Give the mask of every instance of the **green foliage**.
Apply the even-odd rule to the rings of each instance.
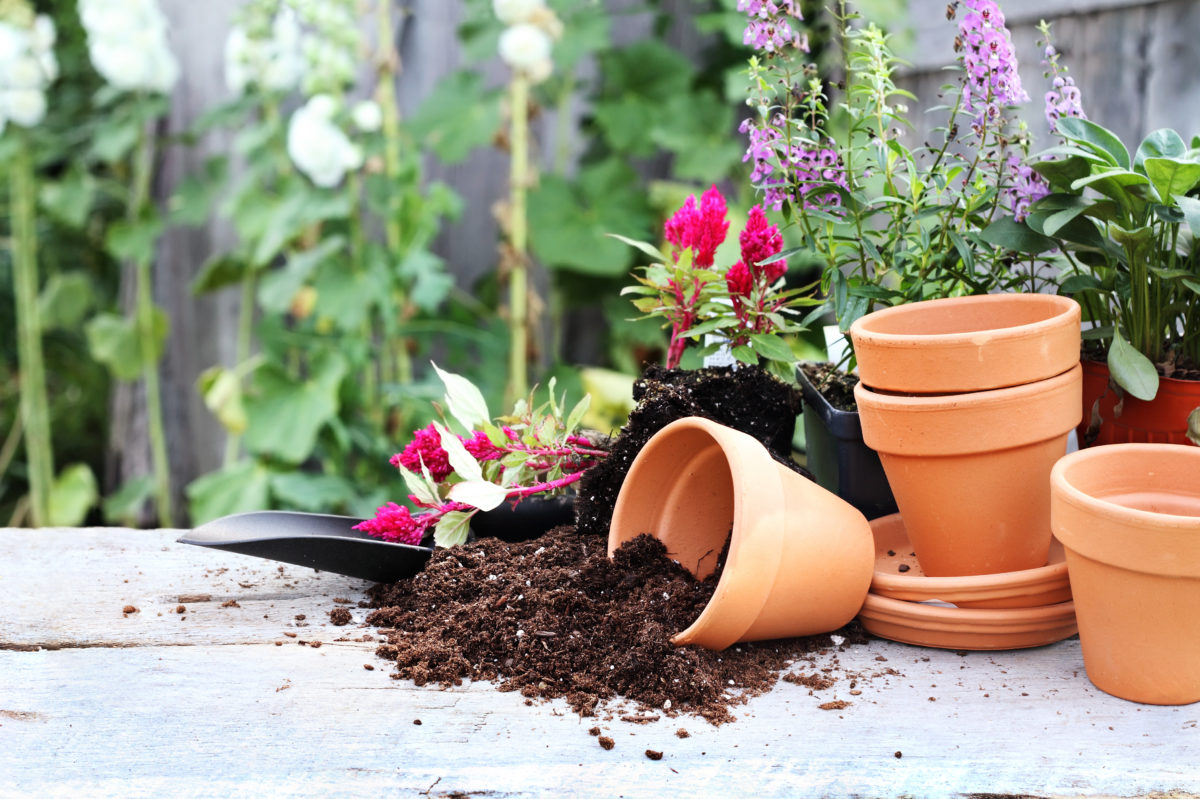
[[[1200,255],[1195,244],[1200,228],[1200,149],[1188,146],[1177,132],[1168,129],[1153,131],[1136,147],[1133,157],[1116,135],[1095,122],[1068,116],[1059,120],[1055,130],[1064,143],[1041,153],[1031,165],[1048,182],[1051,193],[1034,205],[1018,235],[1031,236],[1062,251],[1063,268],[1058,291],[1079,300],[1087,320],[1096,324],[1101,339],[1109,338],[1108,363],[1116,383],[1137,398],[1153,399],[1158,387],[1158,366],[1183,362],[1200,363]]]

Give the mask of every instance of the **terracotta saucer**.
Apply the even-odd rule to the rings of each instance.
[[[905,601],[869,594],[859,616],[864,628],[875,635],[895,641],[929,647],[968,650],[995,650],[1028,648],[1049,644],[1074,635],[1078,630],[1072,601],[1042,607],[1001,609],[960,608]]]
[[[924,575],[913,550],[900,515],[893,514],[870,521],[877,551],[871,591],[880,596],[915,602],[936,600],[964,608],[1029,608],[1064,603],[1072,598],[1063,546],[1054,538],[1051,542],[1049,560],[1046,566],[1018,571],[986,575],[930,577]]]

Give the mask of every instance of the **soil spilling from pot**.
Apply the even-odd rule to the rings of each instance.
[[[619,435],[611,442],[609,455],[581,477],[576,504],[576,524],[580,533],[606,537],[620,487],[636,456],[651,437],[669,423],[690,416],[706,418],[749,434],[764,444],[776,460],[811,478],[810,474],[791,459],[791,442],[800,405],[800,391],[757,367],[715,368],[696,370],[672,370],[651,366],[634,385],[634,398],[637,404]]]
[[[528,700],[563,698],[583,717],[604,709],[613,717],[642,723],[683,712],[699,716],[717,724],[733,719],[730,708],[770,689],[794,664],[813,661],[833,646],[829,635],[737,645],[723,652],[673,646],[668,639],[692,623],[713,594],[716,578],[700,581],[667,557],[663,543],[645,534],[628,543],[608,559],[604,541],[563,526],[536,540],[517,544],[487,539],[436,552],[423,572],[410,579],[371,588],[369,624],[382,628],[387,641],[376,654],[397,664],[393,678],[451,686],[467,680],[493,680],[501,691],[520,691]],[[855,623],[839,632],[847,644],[865,642],[866,635]]]

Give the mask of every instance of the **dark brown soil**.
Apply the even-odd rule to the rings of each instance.
[[[519,691],[528,698],[563,698],[583,717],[605,710],[609,718],[650,719],[645,711],[671,716],[684,711],[720,724],[733,718],[729,708],[771,688],[789,666],[831,646],[828,636],[737,645],[723,652],[670,645],[669,637],[692,623],[713,593],[715,580],[700,582],[666,556],[662,543],[643,535],[621,548],[610,562],[602,542],[562,526],[534,541],[512,544],[490,539],[436,552],[423,572],[408,580],[371,588],[368,623],[385,629],[386,641],[376,654],[397,664],[394,678],[447,686],[478,679],[495,681],[501,691]],[[854,626],[840,631],[851,643],[864,641],[866,636]],[[629,717],[628,701],[643,715]]]
[[[811,363],[800,366],[812,385],[835,409],[843,411],[856,411],[857,407],[853,394],[854,387],[859,382],[858,375],[839,370],[833,363]]]
[[[634,385],[634,398],[638,403],[621,432],[612,442],[608,457],[588,471],[580,481],[576,506],[576,526],[581,534],[606,536],[620,485],[638,453],[652,436],[672,421],[689,416],[703,417],[748,433],[763,443],[777,460],[807,476],[812,477],[791,459],[791,443],[801,398],[796,387],[783,383],[762,369],[743,366],[735,372],[725,367],[696,370],[670,370],[651,366]]]

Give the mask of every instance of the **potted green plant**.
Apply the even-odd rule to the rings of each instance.
[[[1080,116],[1063,116],[1054,127],[1063,143],[1044,152],[1030,165],[1046,182],[1049,192],[1035,203],[1024,223],[1045,249],[1058,248],[1062,264],[1059,291],[1078,300],[1091,327],[1086,331],[1084,409],[1081,443],[1150,442],[1187,443],[1189,413],[1200,407],[1200,247],[1195,246],[1200,227],[1200,136],[1187,142],[1175,130],[1152,131],[1132,151],[1110,130]]]
[[[912,95],[896,87],[893,76],[899,64],[884,33],[872,24],[860,24],[842,1],[832,12],[841,47],[845,89],[836,105],[830,104],[825,83],[807,64],[803,37],[791,33],[801,23],[791,5],[752,4],[746,38],[759,51],[750,61],[750,106],[755,113],[741,125],[750,140],[746,158],[754,166],[752,178],[766,205],[780,211],[802,241],[797,249],[813,251],[825,262],[821,286],[830,312],[844,335],[855,321],[875,308],[929,299],[1018,290],[1037,291],[1050,283],[1037,267],[1036,255],[1011,246],[1005,235],[1017,224],[1006,212],[1022,213],[1029,205],[1030,173],[1021,160],[1029,145],[1024,127],[1014,121],[1009,109],[1026,99],[1002,12],[992,0],[967,0],[948,9],[957,19],[960,78],[947,89],[947,121],[934,145],[911,148],[902,139]],[[893,510],[877,457],[864,446],[850,391],[857,379],[832,365],[807,365],[800,368],[810,465],[819,480],[873,517]],[[829,388],[839,388],[846,401],[839,408],[828,401]],[[854,367],[853,356],[843,366]]]

